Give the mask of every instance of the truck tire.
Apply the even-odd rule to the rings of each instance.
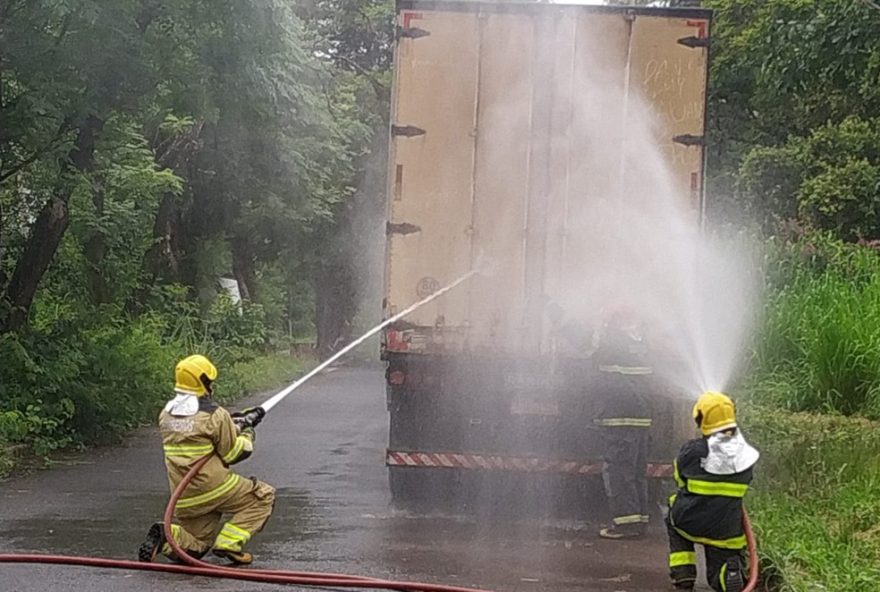
[[[401,510],[415,511],[430,506],[431,501],[430,496],[430,469],[392,466],[388,467],[389,483],[392,504],[394,508]]]

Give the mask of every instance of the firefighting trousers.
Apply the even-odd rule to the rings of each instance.
[[[648,521],[648,488],[646,475],[648,450],[650,439],[648,427],[603,427],[603,439],[605,443],[603,471],[603,478],[613,523],[616,529],[623,530],[643,531]]]
[[[695,544],[677,532],[672,526],[667,517],[666,522],[669,539],[669,569],[670,577],[674,585],[686,588],[693,585],[697,578],[697,572]],[[741,568],[745,565],[744,553],[742,549],[726,549],[704,544],[704,549],[707,574],[707,581],[710,587],[717,592],[726,592],[726,566],[728,559],[733,558],[737,559]]]
[[[171,528],[173,536],[181,547],[195,555],[203,554],[212,548],[233,551],[241,551],[243,546],[258,532],[262,529],[272,513],[275,499],[275,489],[271,486],[255,479],[240,478],[236,487],[224,496],[201,505],[177,509],[175,513],[176,522]],[[169,555],[170,549],[167,545],[163,552]],[[224,515],[228,516],[227,521],[223,522]]]

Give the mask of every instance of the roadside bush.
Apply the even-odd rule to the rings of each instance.
[[[274,353],[235,362],[228,368],[227,373],[234,382],[241,385],[240,395],[248,395],[267,391],[274,388],[291,383],[307,369],[308,362],[291,356],[289,353]]]
[[[736,181],[738,197],[753,219],[769,232],[790,219],[798,219],[812,229],[832,232],[839,239],[851,241],[880,239],[880,141],[880,119],[851,116],[837,123],[829,123],[814,129],[805,137],[792,136],[781,146],[754,146],[742,159]]]
[[[42,329],[22,334],[7,333],[0,336],[0,476],[13,465],[7,451],[7,445],[24,444],[34,455],[45,456],[58,448],[111,441],[134,426],[153,422],[163,403],[172,395],[174,363],[184,355],[195,352],[207,354],[218,367],[220,373],[215,392],[218,401],[228,403],[245,394],[269,389],[292,379],[302,368],[302,363],[291,356],[262,352],[262,329],[259,307],[245,307],[241,314],[230,302],[220,301],[202,321],[196,314],[177,316],[152,313],[133,318],[121,314],[97,321],[63,313],[64,317],[41,322]]]

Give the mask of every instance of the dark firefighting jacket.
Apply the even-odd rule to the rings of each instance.
[[[594,396],[597,403],[596,425],[608,427],[651,427],[650,405],[648,400],[652,386],[653,369],[648,360],[648,346],[640,337],[621,331],[608,331],[599,337],[598,346],[592,356],[594,367]]]
[[[728,549],[740,549],[746,546],[742,520],[743,499],[752,480],[753,472],[752,466],[737,473],[720,475],[707,472],[704,467],[709,451],[709,438],[699,438],[687,442],[682,448],[674,463],[674,477],[679,490],[670,498],[670,525],[683,537],[693,542]]]

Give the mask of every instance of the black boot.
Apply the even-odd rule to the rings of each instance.
[[[722,569],[722,580],[724,583],[726,592],[741,592],[745,587],[745,578],[740,558],[738,557],[729,557],[726,561]]]
[[[239,566],[245,566],[253,563],[253,557],[251,553],[243,551],[235,551],[215,548],[212,551],[215,556],[225,559],[234,565]]]
[[[138,549],[138,560],[142,562],[154,562],[157,556],[162,553],[167,541],[164,531],[164,526],[163,522],[155,522],[149,529],[145,539]],[[195,559],[201,559],[204,555],[206,551],[195,551],[183,549],[186,555]],[[174,563],[187,564],[172,552],[167,558]]]
[[[138,560],[142,562],[154,562],[156,558],[161,552],[166,542],[164,531],[164,526],[162,522],[155,522],[149,529],[145,539],[138,549]]]

